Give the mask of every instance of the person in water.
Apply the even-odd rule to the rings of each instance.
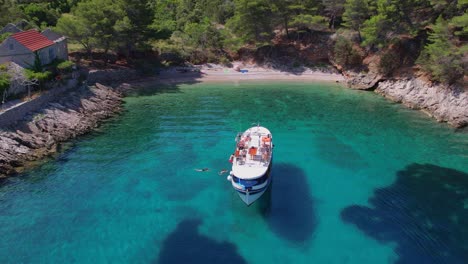
[[[227,172],[229,171],[227,169],[223,169],[217,174],[222,175]]]
[[[210,169],[208,168],[204,168],[198,169],[199,168],[195,169],[195,171],[202,172],[208,171]]]

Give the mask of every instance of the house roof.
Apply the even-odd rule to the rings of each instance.
[[[21,44],[33,52],[44,48],[50,46],[54,44],[54,42],[50,40],[46,37],[41,34],[37,31],[33,29],[31,30],[16,33],[11,36],[12,37]]]

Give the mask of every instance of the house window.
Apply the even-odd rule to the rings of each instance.
[[[50,50],[49,48],[49,58],[50,60],[54,60],[55,58],[55,51],[52,47]]]
[[[14,45],[15,44],[11,43],[9,45],[9,50],[14,50]]]

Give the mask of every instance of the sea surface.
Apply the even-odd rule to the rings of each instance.
[[[468,263],[468,133],[455,130],[428,117],[424,114],[390,102],[373,93],[349,90],[335,83],[265,82],[229,82],[174,85],[150,89],[126,98],[123,113],[104,124],[99,130],[77,140],[57,158],[23,174],[5,181],[0,186],[0,263],[253,263]],[[220,170],[229,168],[228,158],[235,148],[235,134],[258,122],[271,130],[275,146],[271,189],[249,208],[243,203]],[[210,168],[205,172],[196,172],[195,168]]]

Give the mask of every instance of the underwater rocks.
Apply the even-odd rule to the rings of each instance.
[[[446,122],[455,127],[460,128],[468,125],[468,91],[462,87],[454,85],[450,86],[446,86],[439,84],[432,84],[418,78],[411,78],[399,80],[387,80],[379,82],[375,91],[393,101],[401,103],[411,108],[421,110],[435,118],[440,122]]]
[[[121,95],[111,88],[97,84],[91,87],[83,86],[69,93],[60,99],[49,103],[39,111],[30,114],[9,128],[0,130],[0,177],[21,171],[24,166],[31,162],[51,155],[56,152],[60,143],[86,133],[97,127],[100,121],[112,116],[121,109]]]

